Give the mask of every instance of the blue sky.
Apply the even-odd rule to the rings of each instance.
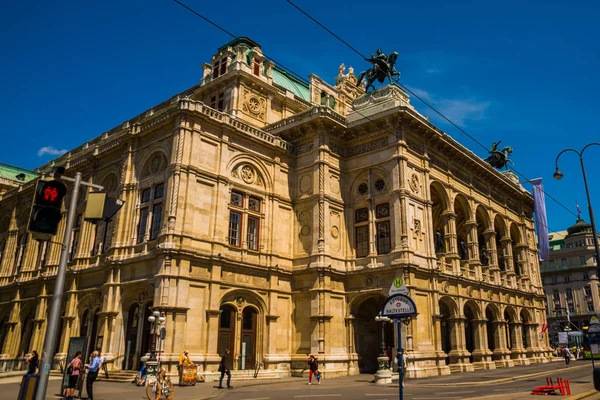
[[[574,212],[577,200],[588,222],[587,206],[578,156],[568,153],[560,158],[560,167],[566,176],[559,182],[552,179],[556,154],[566,147],[582,148],[587,142],[600,141],[600,131],[596,119],[598,103],[600,60],[596,20],[600,7],[592,1],[527,1],[479,2],[475,1],[379,2],[296,0],[298,4],[366,55],[381,47],[385,52],[398,51],[402,83],[424,97],[486,146],[497,140],[513,147],[515,168],[529,178],[543,177],[546,191]],[[203,63],[209,61],[216,49],[231,38],[170,0],[79,2],[63,0],[48,2],[25,0],[5,4],[0,15],[0,47],[4,50],[0,70],[2,93],[0,100],[1,133],[3,140],[0,162],[32,169],[54,158],[53,150],[71,149],[200,81]],[[248,36],[262,45],[265,54],[305,77],[313,73],[332,83],[342,62],[358,71],[369,67],[360,57],[282,0],[216,2],[185,0],[186,4],[240,36]],[[600,158],[600,145],[586,151],[586,166],[592,199],[600,215],[600,179],[597,166]],[[488,152],[463,134],[437,118],[415,98],[412,103],[442,129],[483,158]],[[547,197],[550,230],[562,230],[574,223],[576,217]]]

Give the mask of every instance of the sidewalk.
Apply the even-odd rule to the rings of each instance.
[[[591,363],[587,361],[577,361],[568,369],[561,363],[538,364],[508,368],[460,373],[443,376],[407,380],[407,387],[414,385],[422,387],[442,387],[494,385],[514,381],[516,385],[520,383],[523,388],[519,391],[511,394],[511,399],[533,399],[529,393],[535,386],[544,384],[546,376],[560,376],[568,371],[583,376],[571,385],[572,395],[564,398],[575,399],[600,397],[585,397],[599,394],[592,389],[591,376],[587,378],[587,369],[591,369]],[[95,397],[100,400],[107,399],[138,399],[145,398],[145,388],[135,386],[129,383],[97,382],[93,385]],[[225,389],[217,389],[218,382],[206,382],[187,387],[175,386],[176,400],[205,400],[214,398],[229,391]],[[307,378],[291,378],[260,380],[238,380],[232,379],[233,390],[256,385],[284,385],[288,388],[305,387]],[[23,372],[0,373],[0,400],[13,400],[17,397]],[[373,375],[369,374],[357,375],[326,379],[329,387],[342,387],[372,385]],[[47,399],[59,399],[60,377],[51,377],[47,393]],[[482,397],[484,399],[506,399],[506,393]],[[387,386],[398,387],[397,384]]]

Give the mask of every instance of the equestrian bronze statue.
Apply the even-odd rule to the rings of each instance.
[[[379,48],[375,54],[372,53],[372,57],[365,60],[371,63],[373,66],[365,71],[361,72],[356,85],[359,86],[364,78],[366,78],[366,91],[368,92],[370,88],[376,89],[373,84],[376,81],[383,83],[387,77],[391,85],[393,79],[395,82],[399,82],[400,73],[396,70],[394,66],[398,56],[398,52],[393,52],[388,56]]]
[[[492,147],[489,152],[491,154],[484,160],[494,167],[500,169],[504,168],[508,169],[508,163],[515,165],[508,157],[512,154],[512,147],[506,146],[500,150],[498,150],[498,145],[502,142],[500,141],[493,143]]]

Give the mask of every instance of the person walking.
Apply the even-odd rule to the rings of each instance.
[[[86,390],[89,400],[93,400],[93,385],[98,375],[102,362],[100,357],[98,351],[94,351],[92,354],[91,364],[87,365],[86,366],[88,370],[86,381]]]
[[[313,374],[317,375],[316,374],[318,370],[318,361],[313,355],[309,355],[308,361],[309,371],[309,380],[308,385],[312,385],[312,380]],[[321,379],[317,379],[317,383],[319,384]]]
[[[28,364],[27,376],[28,375],[30,375],[35,374],[38,368],[39,364],[39,358],[38,354],[34,349],[32,352],[32,356],[27,360]]]
[[[570,365],[571,356],[571,352],[569,348],[568,347],[564,347],[562,353],[563,356],[565,360],[566,366],[569,367]]]
[[[227,374],[227,388],[232,390],[231,381],[231,374],[230,370],[232,369],[232,364],[230,354],[230,350],[226,349],[221,359],[219,366],[219,372],[221,372],[218,389],[223,389],[222,382],[225,374]]]
[[[405,351],[403,351],[402,356],[401,369],[402,367],[402,386],[404,389],[405,385],[405,381],[408,363],[408,356]]]
[[[72,400],[74,396],[74,393],[78,383],[79,378],[84,372],[84,365],[81,359],[82,355],[82,351],[78,351],[67,367],[66,372],[68,376],[68,384],[66,390],[65,388],[64,396],[66,400]]]

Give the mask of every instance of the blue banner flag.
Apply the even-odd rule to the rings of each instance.
[[[533,190],[534,204],[534,208],[536,219],[536,224],[538,239],[538,248],[540,260],[548,260],[549,256],[549,240],[547,219],[545,201],[545,194],[543,188],[542,178],[538,178],[530,180]]]

